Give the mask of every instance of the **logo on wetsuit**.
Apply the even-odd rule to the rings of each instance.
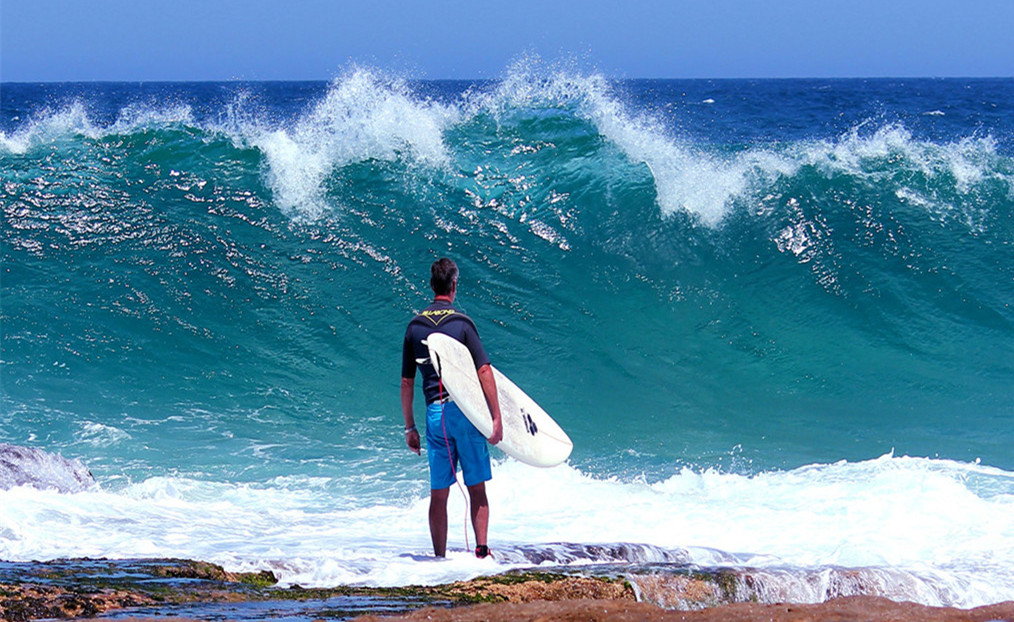
[[[430,321],[433,325],[438,326],[449,317],[456,315],[462,315],[453,309],[432,309],[432,310],[423,310],[418,317],[423,318]]]

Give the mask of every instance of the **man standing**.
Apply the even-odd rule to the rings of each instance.
[[[455,338],[469,349],[475,364],[479,380],[493,419],[493,430],[488,443],[497,444],[502,438],[502,424],[494,376],[473,321],[453,306],[458,281],[458,268],[452,260],[443,257],[432,264],[430,284],[435,296],[433,302],[409,323],[404,337],[401,388],[401,399],[407,446],[419,455],[422,443],[414,421],[413,403],[416,368],[421,371],[427,408],[426,433],[431,486],[429,522],[434,552],[437,557],[445,557],[448,524],[447,507],[450,486],[456,481],[456,465],[460,462],[470,499],[472,521],[477,545],[475,555],[481,558],[488,556],[487,535],[489,510],[484,483],[492,478],[487,441],[443,390],[434,366],[430,363],[428,349],[422,342],[433,332],[440,332]]]

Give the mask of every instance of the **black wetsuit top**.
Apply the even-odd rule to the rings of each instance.
[[[424,395],[427,404],[440,400],[440,391],[439,378],[434,367],[429,361],[429,353],[427,347],[421,343],[430,333],[439,332],[449,335],[465,345],[469,349],[477,370],[490,362],[480,341],[475,325],[469,317],[459,311],[449,302],[437,300],[415,317],[409,324],[406,330],[403,346],[402,378],[415,378],[417,365],[422,374]]]

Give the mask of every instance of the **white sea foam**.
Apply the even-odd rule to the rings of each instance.
[[[73,135],[81,135],[91,138],[99,137],[104,133],[103,129],[96,126],[89,117],[86,108],[82,102],[77,101],[59,110],[46,109],[41,111],[19,129],[10,135],[0,131],[0,147],[3,151],[15,154],[25,154],[32,146],[49,143]]]
[[[494,93],[472,102],[469,108],[484,108],[497,112],[530,106],[571,106],[594,125],[603,137],[615,144],[631,161],[645,164],[652,174],[660,210],[667,216],[682,210],[691,213],[708,226],[717,226],[738,201],[780,176],[793,174],[798,167],[796,162],[772,151],[758,149],[728,157],[719,157],[691,144],[682,143],[670,135],[659,120],[643,114],[632,114],[613,91],[608,80],[599,74],[583,75],[562,69],[545,68],[538,60],[526,59],[515,64]]]
[[[922,207],[934,220],[963,222],[970,230],[981,231],[992,207],[990,202],[981,200],[995,187],[1004,196],[1014,195],[1014,167],[1009,159],[998,153],[996,141],[992,137],[962,139],[949,143],[941,144],[918,140],[903,126],[894,124],[881,127],[870,133],[862,133],[858,126],[835,141],[820,141],[799,144],[793,148],[793,158],[801,164],[815,167],[831,177],[844,174],[871,186],[894,188],[894,194],[900,201]]]
[[[457,117],[457,109],[413,96],[405,81],[383,76],[379,72],[356,68],[332,83],[323,99],[291,127],[271,130],[243,129],[248,134],[244,138],[264,152],[268,166],[268,181],[281,208],[292,216],[312,219],[320,216],[328,207],[322,198],[324,181],[333,170],[346,164],[374,159],[392,161],[401,158],[431,166],[441,166],[447,164],[448,156],[442,133]]]
[[[822,141],[804,146],[798,156],[801,161],[824,168],[830,173],[841,172],[860,177],[906,171],[920,173],[928,178],[947,174],[953,177],[956,191],[963,193],[995,171],[996,143],[992,138],[966,138],[953,143],[942,145],[916,140],[904,126],[894,124],[881,127],[869,134],[861,133],[858,126],[835,141]]]
[[[466,109],[482,108],[498,112],[529,106],[569,106],[593,124],[604,138],[614,143],[631,161],[647,165],[654,181],[659,208],[665,216],[684,211],[693,214],[705,225],[718,226],[738,203],[753,206],[758,198],[767,195],[777,181],[794,176],[803,166],[814,166],[830,176],[844,174],[874,185],[889,179],[897,185],[915,172],[933,186],[933,191],[902,186],[899,193],[944,194],[925,201],[934,217],[959,219],[978,229],[988,206],[979,205],[974,196],[985,183],[992,183],[1014,194],[1014,177],[1010,161],[999,155],[993,137],[969,137],[943,144],[916,139],[902,124],[887,124],[870,131],[866,122],[835,139],[812,141],[780,146],[755,146],[745,150],[725,154],[673,137],[659,118],[631,112],[607,80],[598,74],[584,75],[567,69],[547,68],[537,59],[524,59],[513,66],[495,93],[473,100]]]
[[[323,185],[333,170],[351,162],[400,159],[438,168],[454,163],[457,156],[444,141],[444,133],[484,112],[504,120],[525,109],[565,110],[586,120],[632,162],[642,164],[651,172],[659,208],[664,216],[686,211],[708,226],[718,226],[738,204],[752,207],[779,181],[796,175],[802,167],[814,167],[830,176],[845,174],[874,185],[893,176],[896,183],[909,173],[917,173],[936,187],[952,186],[954,196],[972,195],[986,182],[994,182],[1014,194],[1014,176],[997,153],[993,138],[967,138],[945,145],[916,139],[903,125],[889,124],[869,132],[865,123],[835,139],[810,141],[786,145],[756,146],[741,151],[725,152],[674,137],[660,118],[630,110],[608,80],[598,74],[583,74],[564,68],[547,67],[536,59],[522,59],[509,68],[503,80],[489,91],[468,91],[454,104],[438,104],[413,92],[405,82],[365,69],[355,69],[333,83],[322,101],[291,127],[267,130],[247,125],[241,129],[242,139],[262,150],[267,158],[267,179],[281,208],[296,217],[315,218],[328,209]],[[947,196],[932,201],[934,215],[960,218],[974,225],[982,219],[973,206],[957,205]],[[925,189],[902,187],[899,192],[925,193]]]
[[[84,102],[77,100],[59,109],[46,108],[34,113],[32,118],[11,135],[0,131],[0,151],[15,154],[23,154],[35,146],[44,145],[79,136],[92,140],[98,140],[111,134],[128,134],[142,128],[171,125],[196,126],[191,107],[184,105],[174,105],[158,106],[131,104],[120,110],[115,121],[108,125],[103,125],[92,119]]]
[[[165,126],[184,126],[195,127],[197,124],[190,106],[182,104],[171,104],[164,107],[153,107],[148,105],[130,104],[120,111],[115,122],[107,131],[111,133],[129,133],[135,131],[139,128]]]
[[[117,427],[88,421],[78,422],[80,429],[76,436],[78,441],[97,447],[107,447],[131,439],[130,434],[123,430]]]
[[[153,478],[114,492],[105,490],[67,494],[17,487],[0,493],[0,559],[21,560],[84,556],[97,557],[181,556],[210,560],[236,570],[273,569],[284,582],[306,585],[440,583],[523,565],[631,561],[671,561],[738,566],[779,576],[784,590],[805,573],[822,573],[828,568],[865,568],[880,575],[907,576],[912,592],[894,595],[933,604],[971,606],[1014,598],[1014,474],[982,465],[886,456],[866,462],[829,464],[748,476],[686,469],[659,483],[592,478],[567,465],[540,472],[510,460],[497,465],[489,490],[492,502],[492,545],[502,553],[495,562],[475,560],[464,551],[464,503],[459,494],[451,497],[450,559],[442,562],[425,561],[429,549],[425,499],[355,508],[329,496],[321,486],[236,485],[166,477]],[[641,546],[594,546],[612,542],[645,543]]]

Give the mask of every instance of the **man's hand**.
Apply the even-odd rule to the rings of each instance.
[[[488,442],[493,445],[498,444],[502,439],[503,435],[502,422],[499,417],[493,420],[493,429],[492,433],[488,439]]]
[[[400,392],[401,398],[402,412],[405,424],[406,443],[411,450],[418,455],[421,455],[421,445],[420,436],[414,424],[413,406],[414,386],[414,377],[410,378],[403,377],[401,380]]]
[[[417,429],[413,428],[406,432],[406,442],[410,450],[411,450],[418,455],[421,455],[421,442],[420,435]]]
[[[493,430],[490,436],[487,440],[494,445],[498,444],[502,439],[503,431],[497,391],[494,375],[490,365],[486,364],[477,370],[479,381],[492,417],[493,426]]]

